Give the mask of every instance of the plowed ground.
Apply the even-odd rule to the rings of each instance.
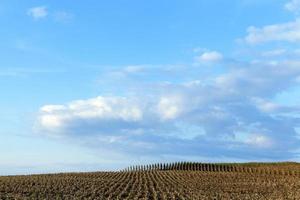
[[[86,173],[75,173],[48,175],[14,176],[0,177],[0,199],[99,199],[108,199],[112,200],[121,199],[126,199],[130,200],[139,199],[171,199],[175,200],[180,199],[252,199],[300,199],[300,177],[296,174],[277,174],[257,173],[235,172],[214,172],[192,171],[155,171],[133,172],[108,172]]]

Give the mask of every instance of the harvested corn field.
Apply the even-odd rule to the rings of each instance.
[[[134,167],[130,167],[120,172],[71,173],[46,175],[16,176],[6,176],[0,177],[0,199],[109,199],[113,200],[118,199],[207,199],[300,199],[300,165],[295,163],[271,164],[212,164],[190,163],[175,163],[173,164],[159,164]]]

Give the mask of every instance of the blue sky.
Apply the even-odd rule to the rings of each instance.
[[[110,170],[122,168],[132,164],[185,160],[209,162],[266,161],[300,161],[300,46],[300,0],[239,0],[138,1],[101,1],[91,0],[78,2],[64,1],[2,0],[0,4],[0,23],[3,27],[0,31],[0,107],[0,174],[49,173],[47,172]]]

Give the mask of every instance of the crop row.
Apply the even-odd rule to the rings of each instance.
[[[235,173],[227,172],[212,173],[207,171],[167,170],[154,170],[150,171],[114,172],[82,173],[77,173],[46,175],[18,176],[14,176],[0,177],[0,199],[98,199],[102,200],[107,199],[113,200],[120,199],[129,200],[141,199],[166,200],[171,199],[175,200],[180,199],[184,200],[193,199],[300,199],[300,179],[296,176],[288,176],[281,174],[267,174],[236,172]]]

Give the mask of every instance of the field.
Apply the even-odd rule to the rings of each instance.
[[[70,173],[41,175],[21,176],[4,176],[0,177],[0,199],[109,199],[113,200],[120,199],[210,199],[300,199],[300,165],[296,163],[284,163],[262,164],[258,163],[242,164],[212,164],[190,163],[175,163],[171,164],[162,164],[134,167],[130,167],[119,172]]]

